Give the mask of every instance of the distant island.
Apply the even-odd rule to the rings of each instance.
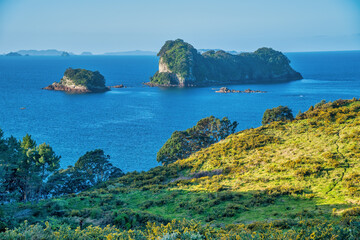
[[[16,52],[11,52],[4,55],[7,56],[14,56],[19,57],[17,56],[22,56],[22,55]]]
[[[72,56],[76,55],[85,56],[99,55],[114,56],[156,56],[157,53],[152,51],[145,51],[139,50],[131,51],[113,52],[109,52],[101,54],[93,54],[93,53],[89,51],[85,51],[79,54],[75,54],[72,52],[56,50],[57,49],[50,49],[46,50],[20,50],[16,52],[11,52],[3,55],[8,56]]]
[[[82,52],[81,55],[84,56],[89,56],[94,55],[90,52]]]
[[[290,60],[283,54],[270,48],[260,48],[252,53],[242,53],[234,55],[221,50],[217,51],[211,50],[201,54],[191,45],[180,39],[174,41],[170,40],[166,42],[159,52],[159,69],[146,85],[151,86],[185,86],[189,87],[194,86],[207,86],[224,84],[261,83],[276,83],[302,79],[301,74],[293,70],[290,65]]]
[[[54,49],[50,49],[46,50],[20,50],[16,52],[21,55],[36,56],[61,56],[65,51],[61,51]],[[70,55],[74,55],[74,53],[68,52],[66,52]]]
[[[101,92],[105,92],[110,90],[110,88],[105,86],[105,80],[104,76],[97,71],[92,71],[84,69],[76,69],[68,68],[65,72],[62,78],[59,83],[55,82],[52,84],[42,89],[49,90],[63,91],[71,93],[84,93]]]
[[[71,55],[69,53],[64,51],[61,55],[63,57],[67,57]]]
[[[200,54],[210,51],[215,51],[215,52],[219,51],[223,51],[224,50],[218,49],[197,49],[197,50]],[[225,51],[226,53],[235,54],[239,54],[239,52],[232,50],[228,51]]]

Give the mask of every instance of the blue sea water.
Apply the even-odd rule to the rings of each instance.
[[[239,122],[238,130],[260,126],[263,113],[267,108],[285,105],[293,109],[295,116],[299,110],[305,111],[312,105],[324,99],[328,100],[360,98],[360,51],[344,52],[287,53],[293,67],[304,76],[303,80],[279,84],[228,86],[233,89],[243,90],[248,88],[269,92],[262,94],[216,94],[213,87],[165,89],[142,86],[157,70],[158,58],[154,56],[82,56],[60,57],[0,57],[0,128],[4,131],[6,136],[12,135],[20,139],[28,132],[39,143],[47,142],[61,157],[61,166],[66,167],[75,163],[79,157],[87,151],[100,148],[110,155],[112,163],[125,171],[146,170],[158,165],[156,161],[156,153],[175,130],[183,130],[195,125],[199,119],[212,115],[219,117],[228,117]],[[117,89],[105,93],[76,95],[40,89],[55,81],[59,81],[67,67],[98,70],[106,77],[107,85],[124,84],[129,88]]]

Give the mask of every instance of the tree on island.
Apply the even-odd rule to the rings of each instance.
[[[92,71],[84,69],[79,69],[67,68],[63,76],[69,79],[76,85],[80,85],[88,87],[105,87],[105,79],[103,75],[101,75],[99,71]],[[60,84],[64,83],[64,79],[61,79]]]
[[[275,121],[283,121],[290,120],[290,121],[294,119],[292,112],[292,110],[286,106],[280,106],[275,108],[269,109],[267,109],[264,113],[262,120],[262,124],[265,125]]]
[[[166,165],[180,159],[183,159],[191,155],[191,154],[211,145],[212,144],[224,139],[231,134],[233,134],[238,124],[236,121],[232,122],[227,118],[225,117],[221,120],[212,116],[205,118],[200,120],[195,126],[184,131],[175,131],[162,147],[157,154],[157,161],[163,163],[161,164]]]

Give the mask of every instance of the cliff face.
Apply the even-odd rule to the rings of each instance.
[[[71,93],[81,93],[102,92],[108,91],[111,89],[105,86],[105,80],[103,76],[97,71],[93,72],[88,70],[82,69],[74,69],[69,68],[65,72],[62,78],[59,83],[55,82],[52,84],[42,89],[48,90],[63,91]]]
[[[263,83],[282,82],[302,79],[301,74],[293,70],[289,64],[290,62],[286,56],[281,53],[270,48],[261,48],[252,53],[243,53],[235,55],[221,51],[208,51],[201,54],[191,45],[179,39],[174,41],[167,41],[158,54],[160,56],[159,65],[159,69],[151,79],[149,85],[156,86],[200,86],[226,84],[257,83]]]

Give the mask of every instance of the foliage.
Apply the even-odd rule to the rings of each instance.
[[[103,150],[99,149],[95,149],[97,150],[87,152],[76,162],[74,167],[68,167],[66,170],[62,169],[54,173],[49,179],[47,183],[47,191],[49,195],[54,196],[72,193],[77,193],[96,185],[102,182],[109,180],[111,178],[116,178],[125,175],[119,168],[115,167],[109,162],[110,156],[104,154]]]
[[[227,118],[225,117],[221,120],[212,116],[205,118],[201,119],[195,126],[184,131],[175,131],[160,150],[157,154],[157,161],[163,164],[168,164],[180,159],[183,159],[189,156],[193,153],[198,151],[203,148],[210,146],[210,145],[219,141],[234,133],[236,128],[238,124],[236,121],[232,122]]]
[[[292,112],[293,111],[286,106],[281,106],[271,109],[267,109],[264,113],[262,120],[262,123],[263,125],[268,124],[275,121],[283,121],[290,120],[290,121],[294,119]]]
[[[120,169],[113,166],[109,161],[109,156],[104,154],[103,150],[98,149],[93,151],[88,152],[77,161],[74,167],[59,170],[60,156],[57,156],[53,150],[48,144],[44,143],[37,146],[36,143],[28,133],[21,141],[17,141],[14,137],[3,139],[3,133],[0,129],[0,200],[3,202],[24,201],[24,202],[43,199],[52,196],[74,193],[78,193],[95,185],[113,178],[119,177],[124,174]]]
[[[105,87],[105,80],[103,75],[102,75],[97,71],[92,71],[84,69],[75,69],[69,68],[64,72],[64,77],[68,78],[68,79],[72,80],[73,83],[78,86],[84,86],[90,88],[98,87],[103,88]],[[65,79],[61,79],[60,84],[64,83]]]
[[[263,224],[258,224],[255,231],[244,225],[232,225],[226,228],[217,229],[208,225],[202,225],[197,222],[184,220],[180,221],[175,220],[167,224],[157,224],[149,222],[144,230],[122,230],[110,226],[102,227],[90,226],[83,229],[79,227],[74,230],[65,225],[54,226],[46,222],[44,226],[39,224],[34,225],[30,225],[26,222],[18,228],[0,234],[1,239],[7,240],[14,239],[47,239],[51,240],[62,239],[77,240],[86,239],[122,239],[153,240],[157,239],[166,240],[176,239],[183,240],[194,239],[192,240],[215,239],[274,239],[278,240],[293,239],[335,239],[333,240],[358,239],[360,232],[360,228],[358,223],[351,223],[345,226],[331,222],[321,222],[303,221],[295,222],[295,226],[290,228],[283,223],[286,227],[285,232],[276,226],[277,223]]]
[[[48,176],[59,168],[60,157],[56,155],[50,146],[44,143],[38,146],[28,133],[19,143],[15,138],[11,137],[7,139],[3,139],[1,133],[0,140],[1,147],[0,152],[1,157],[0,162],[2,177],[1,175],[3,201],[17,201],[21,200],[26,201],[36,199],[41,199],[44,195],[43,186]]]
[[[172,73],[162,72],[156,72],[151,78],[151,83],[158,85],[167,86],[169,86],[173,84],[176,84],[174,77]]]
[[[230,135],[221,141],[215,143],[171,164],[156,167],[145,172],[130,172],[118,178],[113,178],[100,183],[85,191],[50,199],[42,200],[37,203],[11,203],[2,205],[1,221],[10,229],[0,237],[1,239],[22,237],[22,234],[36,234],[41,237],[47,227],[42,224],[48,220],[55,237],[73,239],[110,238],[117,239],[188,239],[192,237],[196,239],[304,239],[357,239],[359,235],[360,173],[359,159],[360,155],[360,100],[354,99],[328,102],[302,113],[292,121],[276,121],[258,128],[245,130]],[[34,225],[15,229],[25,220]],[[190,222],[182,222],[183,218],[195,220]],[[171,218],[176,221],[168,223]]]
[[[164,63],[168,66],[171,71],[179,75],[180,77],[185,78],[189,77],[191,73],[190,71],[190,67],[192,60],[192,56],[197,53],[196,49],[189,44],[180,39],[173,41],[167,41],[161,49],[158,54],[161,58]]]
[[[191,45],[180,39],[173,41],[167,41],[163,46],[159,52],[160,60],[159,64],[165,64],[168,69],[171,73],[157,73],[150,79],[150,83],[163,86],[174,85],[190,86],[197,85],[226,84],[252,82],[263,82],[286,81],[300,79],[302,78],[301,74],[293,70],[289,64],[289,59],[283,54],[270,48],[261,48],[253,53],[244,53],[237,55],[233,55],[221,50],[216,52],[212,50],[201,54]]]

